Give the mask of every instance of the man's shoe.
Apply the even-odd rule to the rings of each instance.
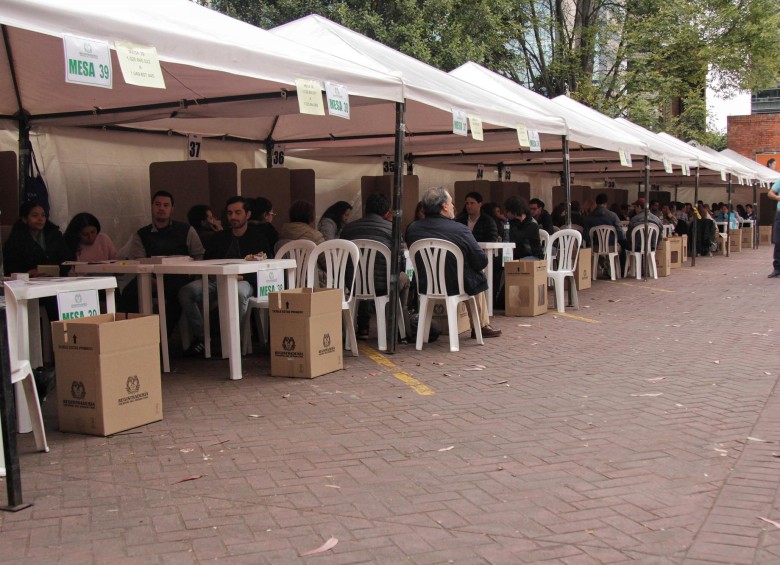
[[[768,278],[776,278],[780,277],[780,270],[775,269],[773,272],[768,275]]]
[[[357,331],[357,336],[356,334],[357,339],[366,340],[369,338],[369,328],[359,328]]]
[[[499,329],[495,329],[490,326],[491,325],[487,325],[481,328],[482,338],[493,338],[502,336],[502,331]],[[476,333],[472,328],[471,335],[471,339],[476,339]]]
[[[189,348],[184,352],[184,357],[194,358],[197,357],[204,357],[205,349],[205,344],[201,341],[192,343]]]

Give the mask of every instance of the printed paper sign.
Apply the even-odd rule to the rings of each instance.
[[[453,133],[458,135],[467,136],[468,132],[467,116],[466,111],[458,109],[452,108],[453,120]]]
[[[507,181],[511,180],[511,168],[512,167],[506,166],[504,168],[504,180]]]
[[[281,291],[285,289],[284,278],[284,269],[274,269],[272,270],[260,270],[257,274],[257,289],[259,298],[267,299],[269,293]]]
[[[202,140],[200,135],[188,135],[187,142],[187,156],[188,160],[197,160],[202,158],[200,156],[201,152],[201,144]]]
[[[91,290],[69,291],[58,292],[57,297],[60,320],[70,320],[92,316],[96,316],[100,314],[98,291],[95,289]]]
[[[467,116],[469,121],[473,139],[479,141],[484,141],[482,122],[480,118],[476,116],[471,115]]]
[[[541,142],[538,130],[528,129],[527,132],[528,133],[529,145],[530,150],[535,152],[539,152],[542,150],[541,146]]]
[[[619,153],[620,161],[621,165],[625,167],[632,167],[632,161],[631,154],[627,152],[623,149],[619,149]]]
[[[508,261],[512,261],[513,259],[513,250],[509,248],[503,248],[502,251],[502,265]]]
[[[690,166],[687,164],[683,164],[682,169],[684,176],[690,176]]]
[[[341,117],[346,119],[350,119],[350,108],[348,91],[346,87],[342,85],[325,81],[326,95],[328,103],[328,113],[331,115]]]
[[[155,47],[138,45],[121,41],[115,41],[115,47],[125,83],[144,87],[165,89],[165,83]]]
[[[285,167],[285,146],[274,144],[272,151],[272,168],[280,168]]]
[[[112,89],[112,68],[110,50],[107,42],[65,34],[63,38],[65,57],[65,81],[69,83],[107,88]]]
[[[305,79],[295,79],[299,109],[299,112],[303,114],[316,115],[325,115],[324,107],[322,97],[322,90],[320,81]]]
[[[528,131],[525,125],[519,123],[516,127],[518,140],[519,145],[523,147],[529,147],[530,143],[528,135]]]
[[[722,181],[725,182],[727,181],[727,174],[725,170],[721,170],[720,174],[721,178]]]
[[[408,250],[404,250],[405,262],[405,271],[411,281],[414,277],[414,270],[410,256]]]
[[[663,160],[663,164],[665,172],[669,174],[673,173],[673,166],[670,160],[664,157]]]
[[[477,165],[477,169],[476,178],[479,179],[483,179],[484,175],[484,166],[483,164],[479,164]]]
[[[394,175],[395,171],[395,160],[389,156],[385,156],[383,163],[383,175]]]

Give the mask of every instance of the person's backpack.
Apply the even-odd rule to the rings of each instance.
[[[22,202],[36,202],[42,206],[48,218],[50,209],[48,190],[37,163],[32,147],[30,147],[30,157],[25,177],[25,185]]]

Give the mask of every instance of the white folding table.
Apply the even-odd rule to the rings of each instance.
[[[495,255],[502,256],[505,249],[515,249],[515,243],[511,242],[478,242],[479,246],[485,251],[488,259],[488,264],[485,270],[488,283],[487,302],[489,315],[493,317],[493,259]]]
[[[170,371],[165,308],[164,275],[184,275],[215,276],[217,280],[218,302],[223,358],[229,358],[230,373],[229,378],[234,381],[242,378],[240,329],[238,298],[238,276],[255,273],[262,270],[272,270],[277,269],[294,270],[297,266],[296,261],[292,259],[270,259],[259,261],[248,261],[241,259],[215,259],[208,260],[158,264],[153,265],[153,271],[157,278],[157,295],[161,334],[161,340],[164,372]],[[209,310],[207,289],[204,289],[204,319],[208,314]]]
[[[153,314],[152,287],[152,275],[153,265],[148,263],[142,263],[136,260],[118,260],[116,261],[111,261],[92,263],[74,263],[74,272],[81,274],[132,274],[137,276],[138,282],[138,292],[140,313],[145,314]]]

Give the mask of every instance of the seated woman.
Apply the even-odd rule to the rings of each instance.
[[[251,204],[252,217],[249,223],[257,225],[261,228],[272,249],[275,249],[276,244],[279,240],[279,236],[278,232],[272,223],[275,215],[272,202],[268,199],[263,197],[257,197],[251,200]]]
[[[539,233],[539,225],[534,221],[527,203],[525,199],[519,196],[513,196],[506,200],[504,207],[510,226],[510,241],[516,244],[513,253],[513,259],[524,259],[539,260],[544,258],[544,254]]]
[[[102,232],[100,223],[94,215],[86,212],[80,212],[73,217],[65,230],[64,239],[70,250],[74,255],[77,261],[92,262],[115,260],[117,256],[117,251],[112,241],[106,234]]]
[[[341,230],[348,220],[352,209],[352,205],[345,201],[338,201],[325,210],[318,224],[317,229],[323,236],[325,240],[340,239]]]
[[[14,224],[8,239],[3,248],[4,266],[5,274],[18,273],[27,273],[31,277],[43,276],[46,274],[38,270],[38,265],[60,265],[65,261],[74,259],[74,254],[68,247],[58,226],[49,221],[43,207],[35,201],[26,202],[20,207],[19,218]]]
[[[306,239],[312,241],[316,244],[322,243],[325,239],[322,233],[313,227],[315,217],[314,212],[314,205],[309,202],[300,200],[293,203],[289,211],[289,222],[283,224],[279,232],[279,240],[274,251],[277,251],[282,244],[292,240],[301,239]]]

